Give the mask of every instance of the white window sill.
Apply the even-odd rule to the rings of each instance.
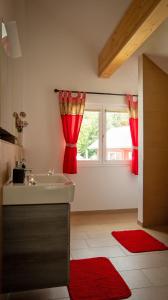
[[[81,167],[119,167],[117,166],[122,167],[126,167],[130,166],[131,162],[132,161],[109,161],[105,162],[89,161],[78,161],[78,166]]]

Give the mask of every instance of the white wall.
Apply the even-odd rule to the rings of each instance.
[[[0,126],[10,132],[16,136],[18,135],[17,131],[15,127],[15,120],[13,116],[13,112],[19,112],[23,109],[22,105],[23,99],[24,75],[24,57],[15,58],[8,57],[5,53],[1,44],[0,45]],[[25,0],[14,0],[16,1],[8,0],[0,0],[0,17],[3,18],[4,22],[12,21],[16,21],[17,26],[22,50],[24,51],[23,47],[24,47],[25,30],[24,26]]]
[[[34,172],[44,172],[50,168],[54,168],[57,172],[61,172],[64,144],[59,113],[57,95],[53,93],[54,88],[97,91],[108,91],[120,93],[125,92],[137,93],[137,65],[133,57],[126,63],[109,79],[102,79],[97,77],[97,66],[98,54],[108,36],[110,35],[112,29],[119,20],[130,2],[126,0],[84,0],[59,1],[57,0],[28,0],[26,3],[26,26],[25,65],[25,80],[24,109],[28,116],[29,125],[24,131],[24,145],[26,149],[26,153],[28,165],[33,168]],[[78,174],[71,176],[76,183],[76,192],[75,201],[71,208],[75,210],[118,209],[122,208],[133,208],[137,207],[137,196],[138,186],[137,177],[130,174],[128,166],[116,167],[103,166],[101,167],[80,167]],[[120,98],[108,98],[103,98],[110,103]],[[94,101],[99,102],[98,96]]]
[[[137,177],[131,174],[128,167],[124,166],[100,167],[95,166],[91,167],[79,167],[79,174],[70,176],[76,184],[76,188],[75,199],[72,205],[72,210],[76,211],[97,210],[120,209],[137,208]]]

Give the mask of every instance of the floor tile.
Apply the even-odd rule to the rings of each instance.
[[[119,244],[121,248],[122,249],[126,256],[133,256],[137,255],[138,254],[137,253],[135,253],[129,251],[123,246],[118,242],[118,246]],[[138,253],[139,256],[140,255],[144,254],[142,253]]]
[[[57,298],[51,299],[53,298],[49,298],[46,300],[70,300],[69,296],[67,299],[67,297],[65,298]]]
[[[65,298],[69,297],[69,293],[68,292],[67,287],[58,287],[54,288],[48,289],[48,298],[53,299],[61,298]]]
[[[147,232],[157,239],[166,244],[167,244],[168,247],[168,234],[165,232],[161,232],[154,229],[145,229],[146,233]]]
[[[92,250],[95,256],[101,256],[110,257],[108,258],[113,257],[118,257],[123,256],[125,255],[121,248],[118,246],[113,246],[111,247],[104,247],[96,248],[92,248]]]
[[[168,287],[147,287],[149,288],[136,289],[132,290],[132,296],[128,299],[131,300],[167,300],[168,298]]]
[[[78,259],[87,258],[94,257],[94,256],[91,250],[89,249],[82,249],[78,250],[71,250],[71,255],[72,259]]]
[[[110,231],[105,232],[101,232],[97,231],[99,232],[88,232],[87,235],[87,239],[96,239],[111,238],[112,237]]]
[[[88,246],[86,242],[84,241],[86,240],[76,239],[72,239],[70,243],[70,248],[73,249],[86,249]]]
[[[86,241],[89,247],[105,247],[112,246],[118,244],[118,242],[112,237],[108,238],[103,238],[91,239],[87,239]]]
[[[144,274],[141,270],[131,270],[127,271],[120,271],[120,273],[121,275],[128,285],[130,289],[140,288],[144,287],[148,287],[151,286],[151,282],[150,281]]]
[[[149,254],[130,256],[120,257],[111,259],[112,263],[115,265],[118,270],[130,270],[137,269],[150,268],[161,267],[165,266],[165,259],[160,256],[160,254],[156,254],[152,253],[153,254]]]
[[[14,293],[10,294],[9,300],[46,300],[65,299],[69,298],[69,294],[67,288],[65,287],[57,287],[55,288],[45,289],[29,291],[25,292]]]
[[[73,231],[80,232],[80,231],[83,232],[87,233],[92,232],[102,232],[102,234],[105,230],[105,229],[104,225],[89,224],[85,224],[85,225],[80,226],[73,228],[72,229],[72,233]]]
[[[133,230],[142,229],[139,225],[132,223],[134,224],[129,224],[125,222],[125,223],[112,224],[110,226],[110,224],[105,226],[106,230],[109,230],[110,234],[112,231],[127,230]]]
[[[91,257],[118,257],[123,256],[125,255],[121,248],[118,246],[112,246],[114,247],[109,247],[91,248],[91,247],[87,249],[73,250],[71,252],[72,257],[75,259]]]
[[[167,266],[168,268],[168,251],[160,251],[159,254],[160,258],[164,260],[165,262],[165,266]]]
[[[162,268],[158,268],[144,269],[142,270],[143,272],[146,276],[151,281],[153,285],[157,286],[168,285],[168,267],[160,267]]]
[[[87,239],[88,237],[86,233],[84,232],[71,231],[70,236],[70,238],[74,240],[75,239]]]

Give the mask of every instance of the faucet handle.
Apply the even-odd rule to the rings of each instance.
[[[25,169],[25,178],[27,183],[29,183],[30,179],[32,175],[32,169]]]
[[[54,175],[54,169],[50,169],[48,172],[48,175]]]

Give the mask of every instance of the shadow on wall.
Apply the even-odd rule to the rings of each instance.
[[[147,56],[158,66],[164,71],[167,73],[168,73],[168,56],[162,56],[150,54]]]

